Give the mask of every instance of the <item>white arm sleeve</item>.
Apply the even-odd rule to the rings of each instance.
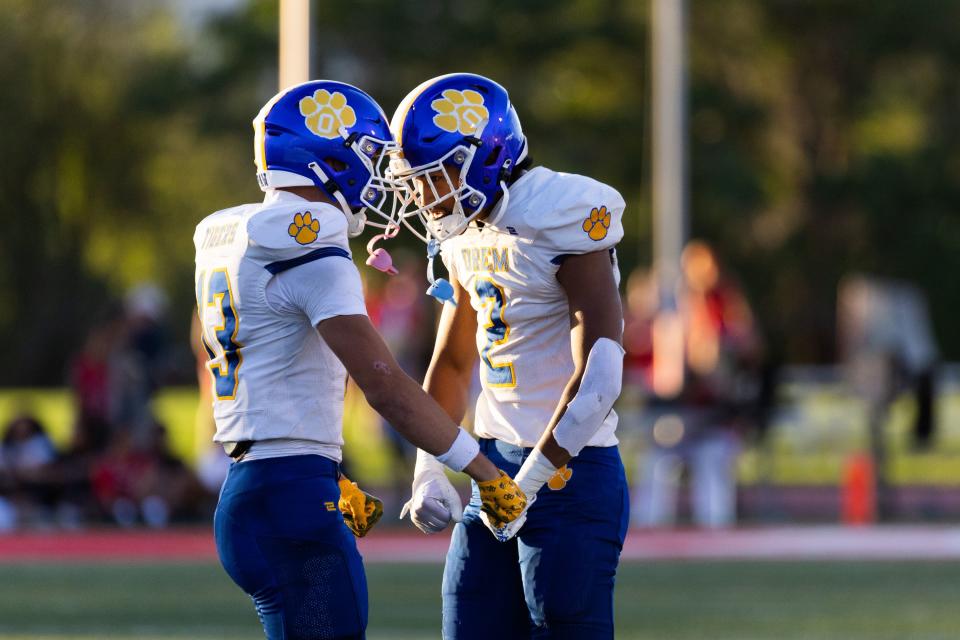
[[[278,312],[291,314],[304,313],[314,326],[327,318],[344,315],[367,315],[359,272],[351,260],[337,256],[330,256],[304,264],[282,272],[272,278],[266,288],[267,302]]]
[[[553,431],[554,438],[559,445],[575,457],[595,434],[612,408],[621,391],[624,350],[619,344],[608,338],[600,338],[594,344],[589,353],[578,391],[574,397],[568,404],[565,412]]]

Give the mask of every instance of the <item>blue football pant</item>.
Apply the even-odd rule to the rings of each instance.
[[[303,455],[239,462],[231,465],[214,517],[215,538],[221,563],[229,575],[253,600],[268,640],[351,640],[364,638],[367,621],[367,586],[361,558],[353,535],[344,523],[338,507],[337,463],[319,455]]]
[[[469,640],[480,639],[517,640],[535,638],[582,640],[613,639],[613,595],[615,575],[629,520],[629,498],[624,470],[617,447],[588,447],[566,466],[573,473],[563,487],[557,490],[544,485],[517,537],[503,544],[497,541],[479,518],[480,499],[476,483],[462,522],[455,526],[447,556],[443,582],[443,637],[447,640]],[[494,440],[481,439],[481,451],[513,477],[529,451]]]

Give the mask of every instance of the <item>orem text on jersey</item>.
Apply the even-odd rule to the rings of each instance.
[[[479,272],[505,272],[510,270],[509,248],[485,247],[461,248],[461,258],[464,271]]]

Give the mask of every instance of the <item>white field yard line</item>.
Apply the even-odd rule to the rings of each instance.
[[[905,525],[857,527],[823,526],[761,527],[716,531],[687,529],[667,530],[630,530],[620,558],[625,561],[696,560],[933,560],[960,561],[960,526]],[[64,534],[53,532],[0,535],[0,564],[50,563],[193,562],[217,562],[212,532],[200,528],[186,531],[150,532],[94,531]],[[449,531],[430,536],[415,532],[375,531],[357,543],[366,562],[413,563],[439,563],[444,561],[450,537]]]

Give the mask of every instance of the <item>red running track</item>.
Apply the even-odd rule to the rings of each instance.
[[[960,560],[960,527],[931,526],[849,527],[817,527],[745,528],[719,532],[688,530],[646,531],[633,529],[627,537],[622,556],[626,560]],[[208,528],[156,532],[100,530],[77,532],[18,533],[0,536],[0,563],[128,562],[215,562],[216,554],[211,532]],[[376,562],[442,562],[449,539],[449,533],[427,536],[416,532],[376,531],[358,543],[365,560]]]

